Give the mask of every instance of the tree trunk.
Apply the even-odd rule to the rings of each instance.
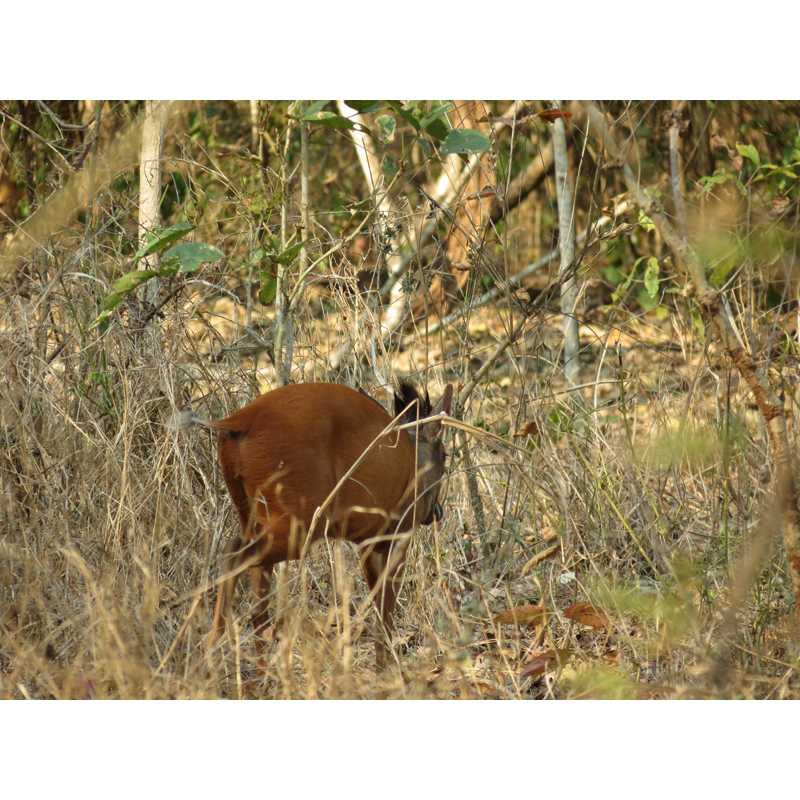
[[[562,276],[571,266],[575,257],[576,240],[568,165],[568,152],[564,119],[556,119],[553,124],[553,147],[556,178],[556,188],[559,217],[559,248],[561,257],[559,275]],[[562,286],[560,304],[563,317],[564,345],[564,368],[569,386],[576,386],[579,382],[579,363],[578,356],[579,348],[578,325],[576,314],[576,305],[578,294],[576,277],[572,275]],[[551,101],[551,108],[559,109],[558,101]]]
[[[139,232],[139,246],[144,246],[150,233],[154,232],[159,224],[159,209],[161,197],[161,162],[163,157],[164,139],[173,101],[153,101],[147,100],[146,105],[145,119],[143,124],[140,169]],[[159,289],[158,280],[154,279],[147,284],[146,300],[151,304],[155,304]],[[142,259],[139,263],[139,269],[157,269],[161,258],[156,254]]]

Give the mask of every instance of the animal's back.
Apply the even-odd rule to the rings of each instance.
[[[273,535],[272,549],[277,557],[289,548],[281,540],[292,518],[307,528],[316,509],[323,504],[338,482],[392,420],[379,404],[344,385],[311,383],[284,386],[267,393],[213,426],[219,430],[219,457],[225,479],[250,539],[267,531]],[[393,431],[374,447],[341,488],[326,516],[341,529],[337,532],[354,541],[381,533],[390,525],[389,513],[399,517],[412,502],[416,455],[407,431]],[[411,513],[399,529],[408,530],[412,527]],[[355,507],[380,509],[380,512],[350,511]],[[317,526],[314,539],[324,534],[324,523]]]

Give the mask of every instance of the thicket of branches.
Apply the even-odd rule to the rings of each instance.
[[[158,108],[145,102],[0,102],[0,357],[6,380],[0,390],[2,533],[0,540],[0,694],[4,697],[797,697],[797,491],[794,473],[798,311],[796,267],[800,114],[793,103],[482,101],[404,103],[392,101],[177,103],[165,109],[160,181],[140,167]],[[409,376],[438,396],[448,381],[458,385],[444,502],[445,520],[414,538],[397,613],[394,668],[374,671],[375,622],[352,547],[330,542],[280,572],[273,600],[278,619],[261,676],[256,668],[245,585],[237,596],[238,631],[218,650],[222,668],[210,671],[206,648],[218,554],[237,525],[208,433],[177,433],[170,424],[176,410],[192,407],[206,416],[225,416],[260,393],[287,382],[334,381],[361,387],[384,403],[394,380]],[[160,200],[155,211],[144,203],[152,179]]]

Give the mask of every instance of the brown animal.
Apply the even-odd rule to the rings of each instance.
[[[438,495],[445,468],[446,451],[442,443],[442,420],[385,434],[393,420],[377,401],[344,385],[310,383],[285,386],[268,392],[224,420],[206,421],[187,411],[181,416],[180,427],[199,424],[219,430],[218,453],[223,476],[239,515],[243,537],[231,539],[225,550],[210,646],[232,620],[231,603],[238,575],[249,567],[254,591],[253,623],[256,634],[263,633],[267,620],[266,603],[273,564],[303,556],[310,544],[328,535],[360,544],[362,566],[390,642],[393,614],[408,544],[415,528],[442,518]],[[451,411],[453,388],[450,384],[434,407],[411,386],[404,383],[395,399],[395,411],[402,414],[397,424],[413,423],[428,416]],[[376,640],[376,663],[383,668],[387,662],[387,650]]]

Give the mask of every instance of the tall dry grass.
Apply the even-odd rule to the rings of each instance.
[[[204,432],[178,433],[170,426],[174,410],[192,404],[206,413],[229,413],[274,379],[270,367],[241,364],[235,348],[214,359],[185,301],[175,301],[155,327],[136,332],[121,314],[101,337],[84,334],[98,305],[91,281],[81,276],[68,240],[50,257],[28,259],[29,297],[6,292],[2,322],[2,515],[0,690],[3,697],[185,698],[232,697],[316,698],[425,697],[795,697],[794,625],[769,503],[769,465],[759,421],[742,416],[736,436],[721,440],[714,415],[720,402],[716,381],[699,360],[699,346],[687,351],[685,365],[699,377],[689,403],[672,388],[681,380],[674,346],[661,329],[639,326],[640,339],[604,352],[602,335],[586,360],[586,372],[605,382],[587,390],[584,407],[557,393],[561,373],[545,357],[535,321],[524,340],[469,400],[463,418],[517,445],[503,448],[489,438],[452,431],[443,523],[418,532],[411,548],[398,610],[394,668],[376,674],[372,642],[379,631],[353,547],[330,541],[314,548],[306,561],[279,569],[273,600],[277,620],[259,673],[248,618],[248,586],[242,580],[236,599],[237,631],[223,641],[212,663],[206,653],[218,553],[237,523],[215,459],[214,437]],[[459,378],[458,340],[444,337],[428,345],[429,384]],[[529,629],[492,621],[507,608],[534,604],[552,612],[545,625]],[[609,625],[596,629],[565,619],[561,611],[579,601],[592,601],[608,615]],[[541,652],[571,649],[567,663],[530,678],[520,674]],[[319,318],[351,313],[341,300],[317,305]],[[318,327],[308,325],[299,345],[319,353]],[[539,430],[533,435],[511,437],[531,421]],[[336,378],[320,358],[317,378]],[[536,554],[560,544],[552,556],[536,564]],[[371,388],[368,369],[354,381]],[[217,301],[205,288],[209,313]],[[353,347],[369,353],[369,338]],[[587,401],[597,388],[597,408]]]
[[[688,303],[675,296],[669,315],[629,314],[615,307],[582,320],[582,387],[577,398],[565,392],[555,311],[532,315],[518,340],[496,361],[458,414],[477,431],[450,430],[443,522],[416,532],[396,613],[395,664],[383,673],[375,672],[373,642],[380,633],[353,547],[330,541],[316,546],[305,561],[278,569],[272,600],[275,620],[260,670],[248,618],[249,587],[243,579],[234,602],[237,625],[210,659],[206,652],[219,554],[238,523],[216,463],[215,441],[209,432],[178,433],[171,424],[175,410],[191,406],[207,415],[224,416],[276,384],[275,370],[248,327],[268,343],[271,322],[254,309],[248,286],[231,275],[207,272],[177,292],[145,329],[136,328],[137,300],[121,307],[103,334],[88,329],[127,257],[106,230],[68,226],[16,256],[0,296],[0,482],[3,492],[0,549],[0,698],[522,698],[798,697],[798,631],[770,494],[771,463],[763,422],[748,410],[746,395],[713,343],[703,346]],[[384,348],[376,305],[357,291],[356,267],[344,261],[324,292],[313,282],[296,324],[293,380],[336,380],[360,386],[386,402],[381,386],[395,374],[417,378],[437,396],[445,382],[466,383],[525,309],[500,300],[433,334],[411,326]],[[564,615],[578,603],[591,603],[600,615],[598,626]],[[532,606],[526,624],[515,624],[504,611]],[[774,314],[765,311],[760,324],[768,329]],[[793,412],[794,396],[787,381],[787,404]],[[411,280],[409,304],[421,288]]]

